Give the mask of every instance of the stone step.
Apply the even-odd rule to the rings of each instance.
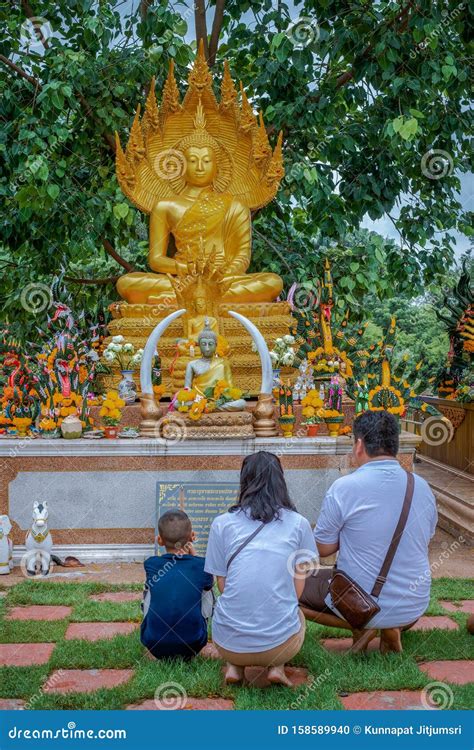
[[[457,537],[462,537],[462,541],[470,545],[474,543],[474,477],[458,470],[423,456],[419,456],[419,460],[415,465],[415,471],[428,482],[436,498],[438,511],[438,522],[440,527]]]

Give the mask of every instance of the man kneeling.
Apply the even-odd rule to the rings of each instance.
[[[353,455],[358,468],[355,472],[337,479],[326,494],[314,533],[320,557],[326,557],[338,552],[337,568],[345,573],[367,592],[371,592],[387,552],[400,516],[407,483],[407,474],[396,459],[399,446],[399,432],[397,420],[388,412],[368,412],[356,417],[353,427],[354,440]],[[413,625],[425,611],[429,602],[431,581],[428,554],[429,542],[435,531],[437,519],[435,498],[429,486],[423,478],[415,475],[413,498],[406,525],[378,601],[380,610],[366,626],[364,633],[354,631],[354,649],[358,641],[364,648],[377,629],[381,629],[381,649],[383,653],[402,650],[400,632]],[[330,598],[329,587],[332,571],[323,569],[307,578],[300,605],[306,617],[324,624],[342,627],[341,616]]]
[[[145,594],[143,605],[144,617],[141,628],[141,642],[155,658],[179,657],[187,661],[198,654],[207,642],[207,622],[202,613],[202,593],[213,588],[213,577],[204,571],[204,558],[195,555],[193,547],[194,534],[189,517],[181,510],[173,510],[165,513],[160,517],[158,527],[158,543],[166,548],[166,555],[148,557],[144,564],[146,573]]]

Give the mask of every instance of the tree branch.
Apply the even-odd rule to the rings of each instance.
[[[0,62],[2,62],[15,72],[15,73],[35,86],[37,90],[42,90],[42,85],[40,81],[27,73],[20,67],[2,54],[0,54]],[[91,107],[85,98],[80,92],[76,92],[77,97],[83,108],[86,116],[92,119],[96,124],[100,124],[100,121],[94,114]],[[116,149],[115,138],[109,132],[105,132],[101,134],[110,149],[115,155]]]
[[[29,82],[37,88],[41,90],[42,86],[39,80],[30,75],[25,71],[5,56],[0,53],[0,61],[2,62],[16,72],[19,76],[23,78]]]
[[[96,117],[90,105],[85,98],[82,93],[76,92],[77,97],[83,108],[85,114],[87,118],[91,118],[96,124],[100,125],[101,123],[100,119]],[[102,136],[111,151],[115,154],[116,152],[116,145],[114,137],[109,132],[103,132]]]
[[[144,22],[146,18],[149,8],[153,3],[153,0],[141,0],[139,5],[140,15],[141,21]]]
[[[357,62],[366,60],[373,48],[375,42],[370,42],[361,53],[355,56],[354,61],[350,69],[346,71],[336,79],[335,88],[337,90],[345,85],[354,78],[356,72]],[[414,0],[409,0],[405,6],[391,19],[383,22],[377,27],[375,31],[380,31],[385,25],[388,29],[400,22],[400,31],[404,31],[408,23],[408,14],[414,3]],[[311,101],[318,103],[323,93],[319,92],[316,96],[311,97]]]
[[[201,39],[203,40],[204,46],[204,53],[207,61],[209,57],[209,50],[207,36],[207,29],[205,5],[205,0],[195,0],[194,6],[195,26],[196,39],[198,46]]]
[[[37,39],[42,43],[45,48],[49,47],[47,40],[44,36],[41,29],[41,23],[37,23],[42,19],[38,19],[38,18],[34,13],[28,1],[26,0],[21,0],[21,6],[27,18],[31,20]]]
[[[218,47],[220,34],[222,27],[224,15],[225,0],[216,0],[215,12],[211,32],[209,48],[208,62],[210,66],[214,66]]]
[[[80,278],[65,276],[63,281],[70,283],[74,283],[84,285],[93,285],[104,286],[110,284],[115,284],[120,277],[118,276],[114,276],[96,279]]]
[[[102,244],[106,252],[120,265],[128,272],[132,272],[136,269],[127,261],[115,250],[110,241],[105,238],[102,239]]]

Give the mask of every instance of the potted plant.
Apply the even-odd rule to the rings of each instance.
[[[302,400],[302,414],[305,419],[303,423],[306,427],[308,437],[316,436],[319,430],[319,425],[322,421],[321,414],[321,410],[323,406],[323,402],[319,396],[319,392],[312,388]]]
[[[122,418],[122,413],[121,409],[125,406],[125,401],[120,398],[117,391],[109,391],[104,398],[102,407],[99,413],[103,419],[105,426],[105,437],[110,439],[118,437],[118,426]]]
[[[137,396],[136,387],[132,377],[135,370],[140,363],[143,355],[143,349],[135,350],[133,343],[125,341],[125,339],[122,335],[114,336],[104,351],[104,358],[107,363],[111,364],[117,362],[122,375],[122,379],[119,384],[118,389],[118,394],[123,401],[127,404],[133,404]]]

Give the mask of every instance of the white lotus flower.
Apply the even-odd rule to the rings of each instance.
[[[283,337],[284,344],[285,343],[289,345],[294,344],[295,340],[295,339],[292,335],[288,334]]]
[[[278,361],[278,355],[274,350],[270,351],[270,357],[274,366]]]
[[[115,344],[120,344],[124,342],[124,340],[125,340],[123,335],[117,335],[112,338],[112,343]]]
[[[111,362],[115,360],[115,356],[113,352],[106,350],[104,353],[104,359],[109,362]]]
[[[134,351],[134,347],[132,343],[125,343],[123,346],[123,351],[127,353],[133,353]]]
[[[294,360],[294,354],[291,352],[286,352],[282,357],[282,364],[286,366],[292,365],[292,364]]]

